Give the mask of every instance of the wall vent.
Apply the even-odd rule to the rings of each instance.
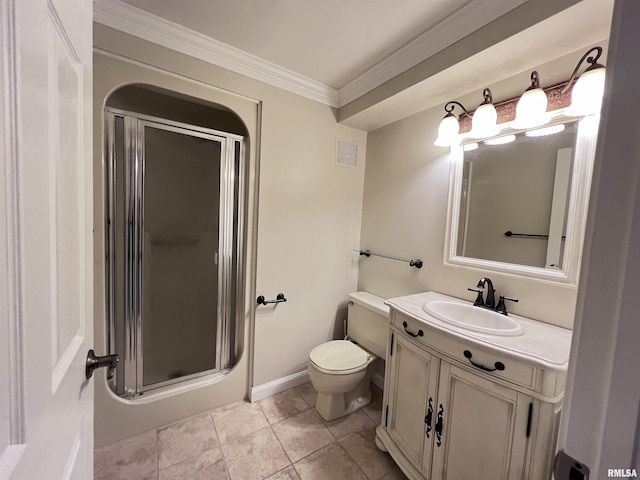
[[[357,145],[355,144],[340,140],[338,140],[336,150],[336,164],[338,165],[350,167],[356,167],[357,163]]]

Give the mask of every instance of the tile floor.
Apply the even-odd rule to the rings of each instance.
[[[290,480],[405,480],[406,478],[388,455],[378,450],[375,444],[375,428],[381,421],[382,392],[373,385],[374,394],[372,402],[368,407],[349,416],[329,422],[324,421],[314,409],[316,393],[308,383],[254,403],[240,402],[219,408],[95,450],[95,480]]]

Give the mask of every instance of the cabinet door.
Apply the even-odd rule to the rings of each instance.
[[[432,480],[447,479],[451,480],[468,479],[514,480],[522,478],[523,474],[527,436],[527,427],[531,397],[502,386],[480,376],[441,361],[437,410],[434,406],[434,425],[441,426],[441,435],[436,435],[433,447],[433,462],[431,472]],[[428,469],[425,463],[423,470]]]
[[[434,435],[433,420],[430,429],[426,423],[429,407],[435,410],[439,359],[422,350],[403,337],[397,332],[392,331],[393,338],[389,357],[390,363],[390,391],[388,397],[388,414],[386,425],[388,433],[397,446],[411,463],[419,470],[424,461],[423,452],[429,457],[426,461],[430,462],[431,450],[431,439]],[[430,446],[425,449],[425,443]]]

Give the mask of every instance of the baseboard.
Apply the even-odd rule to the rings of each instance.
[[[309,381],[308,369],[303,371],[251,388],[250,401],[253,403],[268,397],[303,384]],[[373,373],[371,380],[371,382],[382,390],[384,387],[384,377],[377,373]]]
[[[303,371],[257,386],[251,388],[250,399],[252,403],[305,383],[309,381],[308,369]]]
[[[371,382],[382,390],[384,389],[384,377],[378,373],[373,373],[371,380]]]

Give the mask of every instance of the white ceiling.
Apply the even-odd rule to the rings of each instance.
[[[600,42],[608,37],[613,0],[563,0],[566,9],[554,14],[555,0],[94,0],[94,18],[96,22],[340,109],[340,122],[369,131],[448,100],[450,91],[469,92]],[[439,67],[427,74],[412,67],[433,63],[431,59],[444,49],[458,51],[456,62]],[[474,47],[470,34],[490,24],[482,32],[482,38],[494,41],[479,49]],[[522,25],[529,21],[530,27],[519,30],[511,23],[514,12]],[[507,37],[491,30],[497,24],[511,33]],[[574,61],[571,56],[559,70],[570,70]],[[460,57],[460,49],[475,50]],[[545,72],[542,80],[546,86],[550,80]],[[530,12],[523,15],[516,8]]]
[[[191,0],[187,1],[165,0],[122,0],[126,3],[251,54],[336,89],[341,88],[427,32],[439,34],[430,43],[446,40],[438,49],[445,47],[526,1],[522,0]],[[424,48],[424,53],[414,63],[423,60],[435,52]]]

